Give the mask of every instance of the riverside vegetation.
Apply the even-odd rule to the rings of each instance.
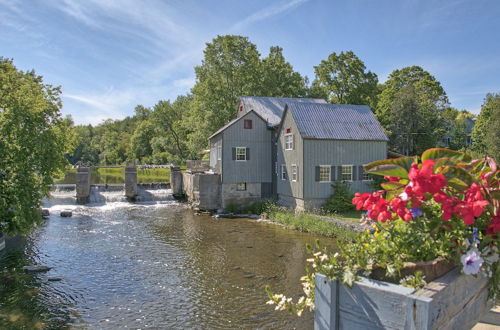
[[[490,279],[490,297],[498,303],[500,291],[500,264],[499,257],[500,235],[500,172],[495,161],[489,157],[473,160],[469,155],[454,151],[436,148],[425,151],[421,157],[406,157],[373,162],[365,166],[365,170],[371,173],[385,176],[386,180],[382,185],[382,189],[372,193],[356,194],[352,201],[358,209],[364,210],[371,223],[366,230],[358,235],[352,244],[339,245],[339,252],[332,254],[318,246],[316,250],[309,248],[313,256],[302,280],[304,295],[296,302],[283,295],[273,293],[270,288],[266,288],[269,298],[268,304],[275,305],[277,310],[286,310],[300,315],[306,309],[314,309],[314,286],[315,274],[319,273],[350,286],[361,276],[370,276],[375,269],[384,271],[386,280],[412,287],[425,285],[426,278],[420,273],[403,276],[406,262],[434,261],[440,258],[449,263],[460,265],[464,274],[469,275],[482,274]]]

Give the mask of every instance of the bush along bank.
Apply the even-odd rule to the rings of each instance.
[[[309,212],[304,212],[296,213],[290,209],[276,204],[276,202],[269,200],[262,200],[245,207],[239,207],[232,205],[226,208],[226,212],[232,214],[241,214],[245,215],[252,214],[259,214],[261,218],[276,223],[280,224],[287,228],[300,231],[329,237],[333,237],[347,241],[352,241],[355,236],[355,232],[361,230],[361,226],[351,221],[347,221],[319,215]]]

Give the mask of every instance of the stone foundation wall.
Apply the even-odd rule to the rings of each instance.
[[[306,211],[310,211],[315,210],[321,208],[326,201],[326,199],[306,199],[296,198],[292,196],[282,195],[284,194],[278,194],[278,204],[294,209],[297,212]]]
[[[221,208],[221,191],[220,174],[193,173],[187,172],[182,174],[183,180],[183,190],[187,197],[189,202],[201,209],[208,210],[215,210]]]
[[[237,191],[237,184],[229,184],[222,184],[222,207],[225,208],[232,204],[239,206],[245,206],[262,199],[262,183],[246,183],[246,191]]]

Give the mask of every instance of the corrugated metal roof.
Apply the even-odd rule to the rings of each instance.
[[[369,107],[364,105],[324,104],[315,104],[309,103],[307,104],[293,103],[288,105],[288,109],[291,113],[298,127],[300,133],[303,138],[322,139],[363,140],[372,140],[387,141],[388,139],[382,127]]]
[[[299,103],[320,103],[324,104],[328,103],[323,99],[311,98],[290,98],[268,97],[243,96],[240,98],[245,108],[246,112],[253,110],[257,112],[263,119],[267,121],[270,126],[274,126],[279,124],[286,104]]]

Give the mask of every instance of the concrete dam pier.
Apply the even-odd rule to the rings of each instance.
[[[76,204],[87,204],[91,202],[92,187],[91,186],[91,167],[81,167],[77,169],[76,182]],[[142,189],[142,190],[147,189],[150,184],[143,184],[139,185],[137,177],[137,168],[134,166],[128,166],[124,168],[125,174],[124,194],[128,202],[134,202],[141,198],[138,198],[140,194],[139,190]],[[162,187],[162,184],[158,185]],[[175,172],[180,174],[180,172]],[[106,184],[106,188],[108,187]]]

